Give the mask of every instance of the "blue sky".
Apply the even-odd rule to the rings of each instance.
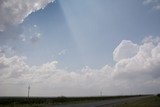
[[[89,66],[95,68],[99,68],[105,65],[106,63],[112,65],[114,64],[112,53],[116,46],[124,39],[133,41],[138,43],[145,37],[150,35],[155,36],[160,34],[159,27],[160,29],[160,11],[152,10],[149,5],[143,5],[142,1],[134,0],[123,0],[119,1],[111,0],[100,0],[102,1],[94,0],[82,0],[78,1],[70,0],[58,0],[54,3],[50,4],[44,9],[37,12],[31,14],[24,22],[21,26],[30,26],[37,25],[42,35],[41,39],[33,45],[23,45],[19,48],[28,58],[28,62],[35,65],[50,61],[54,59],[60,61],[59,66],[64,68],[77,69],[81,68],[84,66]],[[64,50],[66,50],[64,55],[58,55],[59,51],[60,52]]]
[[[102,91],[104,95],[136,94],[154,94],[159,93],[160,85],[160,16],[160,0],[33,0],[28,0],[24,1],[18,0],[5,0],[0,2],[0,96],[27,96],[26,90],[29,84],[31,87],[31,96],[96,96]]]

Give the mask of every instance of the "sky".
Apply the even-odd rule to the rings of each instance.
[[[105,95],[115,95],[138,94],[153,94],[160,93],[160,22],[160,0],[78,0],[29,0],[25,1],[17,0],[1,0],[0,3],[0,96],[27,96],[27,87],[31,85],[31,96],[96,96],[101,94],[101,92]]]

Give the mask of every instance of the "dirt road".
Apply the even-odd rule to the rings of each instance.
[[[91,102],[87,103],[75,104],[59,105],[55,105],[45,106],[48,107],[112,107],[118,104],[127,103],[125,102],[140,100],[147,97],[151,97],[149,96],[142,96],[138,97],[127,98],[119,99],[107,100],[101,101]]]

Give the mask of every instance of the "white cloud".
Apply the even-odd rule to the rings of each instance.
[[[59,55],[65,55],[66,54],[68,50],[66,49],[61,50],[58,54]]]
[[[32,25],[35,27],[37,27],[37,25]]]
[[[139,47],[136,43],[135,45],[132,41],[127,40],[123,40],[119,45],[118,48],[117,46],[113,53],[113,58],[116,62],[117,61],[124,59],[130,58],[136,55],[138,51]]]
[[[116,64],[113,66],[106,65],[100,69],[93,69],[89,67],[85,67],[80,70],[75,72],[57,68],[57,61],[50,62],[37,66],[30,66],[25,62],[26,58],[19,56],[15,55],[11,57],[7,57],[4,52],[0,57],[0,83],[3,88],[0,91],[0,95],[19,95],[18,91],[13,91],[13,89],[18,90],[25,90],[20,88],[16,86],[26,86],[27,89],[27,84],[31,84],[31,95],[42,95],[46,96],[67,95],[98,95],[101,90],[105,95],[118,94],[141,94],[146,93],[159,92],[160,84],[160,71],[159,73],[160,65],[160,41],[157,41],[157,39],[150,37],[148,37],[146,42],[142,42],[141,44],[136,44],[131,41],[123,40],[120,44],[115,50],[118,50],[113,54],[117,55]],[[12,86],[12,90],[10,90],[6,93],[4,88],[9,89],[7,88]],[[133,49],[133,53],[129,52]],[[25,95],[27,94],[19,94],[21,95]]]
[[[55,1],[53,0],[25,0],[26,1],[22,0],[13,0],[15,1],[7,0],[1,0],[0,3],[0,31],[4,31],[8,26],[12,26],[22,23],[27,16],[31,14],[31,13],[44,8],[48,3],[53,2]]]
[[[159,78],[160,74],[159,71],[158,71],[160,63],[160,59],[158,55],[159,55],[159,43],[158,45],[154,45],[151,43],[146,43],[142,45],[140,45],[140,48],[138,52],[134,57],[127,59],[120,60],[120,61],[116,63],[115,70],[115,74],[119,76],[119,75],[121,75],[120,77],[126,78],[125,77],[129,78],[133,77],[133,78],[137,77],[135,78],[141,78],[141,74],[142,76],[146,75],[154,78],[155,76],[156,78],[156,74]],[[156,53],[155,51],[156,49]],[[154,67],[154,71],[153,69]]]
[[[16,54],[15,50],[13,50],[15,49],[8,46],[3,46],[1,47],[0,48],[0,56],[4,55],[4,54],[9,57],[10,56],[12,56]]]
[[[142,43],[147,43],[152,42],[150,43],[156,44],[160,42],[160,37],[156,37],[154,38],[151,36],[147,36],[149,37],[145,37],[142,41]]]

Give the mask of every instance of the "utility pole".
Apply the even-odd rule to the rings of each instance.
[[[28,87],[28,97],[29,99],[30,89],[30,84]]]
[[[100,96],[102,96],[102,91],[100,91]]]

